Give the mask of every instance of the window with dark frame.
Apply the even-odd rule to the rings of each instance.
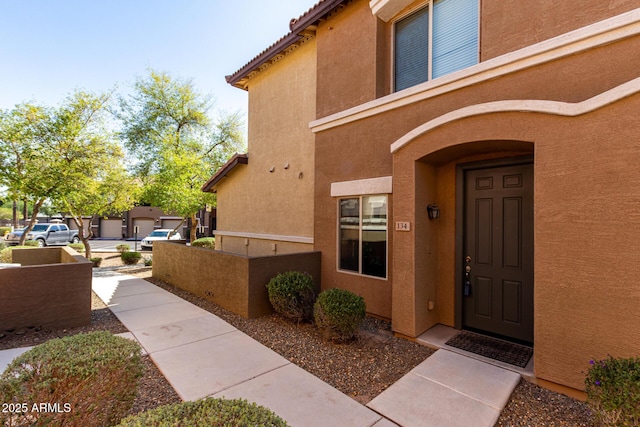
[[[364,275],[383,278],[387,278],[387,195],[375,195],[373,196],[363,196],[340,199],[339,217],[339,269]]]

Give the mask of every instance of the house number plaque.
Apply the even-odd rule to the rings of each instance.
[[[395,229],[397,231],[410,231],[411,227],[410,226],[410,222],[396,222]]]

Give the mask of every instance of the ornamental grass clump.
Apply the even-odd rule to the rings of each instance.
[[[116,246],[116,250],[120,253],[122,254],[122,253],[130,251],[130,245],[126,244],[120,244]]]
[[[600,425],[607,426],[640,426],[640,358],[619,359],[609,356],[608,359],[597,361],[591,360],[589,369],[585,380],[587,401]]]
[[[32,246],[28,246],[24,245],[26,246],[9,246],[1,250],[0,251],[0,263],[12,263],[12,250],[15,249],[32,249],[36,247]]]
[[[73,243],[69,244],[69,247],[80,253],[85,251],[85,247],[84,244],[80,243]]]
[[[215,249],[215,238],[213,237],[205,237],[194,240],[191,244],[191,246],[200,247],[211,249]]]
[[[0,424],[12,426],[43,426],[47,425],[66,426],[111,426],[120,421],[132,407],[136,393],[138,380],[143,374],[143,366],[140,354],[140,347],[136,342],[101,331],[50,340],[35,347],[13,360],[0,377],[0,401],[12,407],[12,411],[0,413]]]
[[[347,290],[335,288],[326,290],[320,293],[314,307],[314,315],[316,324],[328,339],[337,342],[346,342],[352,340],[355,336],[366,314],[366,306],[363,298]]]
[[[127,265],[131,265],[136,264],[140,261],[141,257],[141,253],[139,252],[132,252],[126,251],[121,253],[121,260]]]
[[[281,273],[271,279],[267,285],[269,299],[275,311],[285,317],[298,322],[303,321],[313,321],[313,307],[316,297],[316,287],[310,274],[294,271],[289,272]]]
[[[176,426],[205,427],[243,427],[248,426],[285,427],[289,426],[284,420],[268,409],[242,399],[227,400],[223,399],[206,398],[202,400],[185,402],[163,406],[123,419],[117,427]]]

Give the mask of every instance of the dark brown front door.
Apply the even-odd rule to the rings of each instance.
[[[469,170],[465,171],[465,196],[463,282],[463,327],[486,332],[531,343],[533,342],[533,164],[525,164]]]

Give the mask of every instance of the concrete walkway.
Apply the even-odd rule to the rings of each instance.
[[[493,426],[520,377],[517,373],[497,367],[445,350],[439,350],[380,395],[364,406],[300,368],[214,315],[142,279],[109,271],[94,271],[93,289],[138,341],[183,400],[194,400],[207,397],[243,398],[269,408],[295,427],[338,425],[364,427],[409,426]],[[26,349],[0,350],[0,371],[11,360]]]

